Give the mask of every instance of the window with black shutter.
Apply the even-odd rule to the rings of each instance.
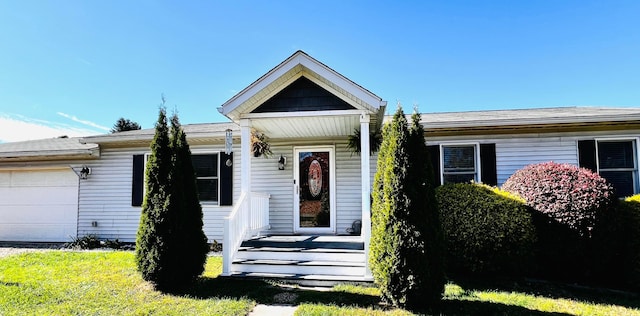
[[[192,154],[192,162],[196,176],[199,200],[208,204],[217,204],[223,206],[232,205],[232,177],[233,154],[215,153],[209,153],[205,154]],[[133,155],[133,170],[131,195],[132,193],[131,206],[141,206],[144,194],[144,175],[146,163],[149,154],[145,155]]]
[[[442,175],[443,183],[464,183],[472,181],[479,181],[477,158],[477,149],[476,145],[441,145],[442,165]]]
[[[218,154],[192,154],[192,161],[195,172],[199,198],[201,202],[213,202],[218,203],[219,201],[220,192],[219,164]]]
[[[597,140],[598,173],[604,178],[611,183],[619,196],[623,197],[633,195],[637,190],[637,170],[635,140]]]

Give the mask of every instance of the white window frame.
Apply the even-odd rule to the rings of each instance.
[[[444,155],[444,147],[465,146],[473,146],[475,155],[474,160],[474,167],[475,171],[474,182],[482,182],[481,175],[480,150],[480,142],[445,142],[439,144],[440,160],[440,183],[445,185],[444,174],[445,176]]]
[[[217,197],[218,195],[218,201],[206,201],[200,200],[201,205],[214,206],[220,206],[221,187],[220,174],[221,160],[220,162],[221,155],[221,151],[202,151],[196,150],[191,152],[191,155],[214,155],[214,154],[218,156],[217,163],[217,177],[196,177],[196,182],[198,178],[205,179],[212,178],[217,178],[218,184],[217,189],[218,187]],[[146,173],[147,161],[151,154],[147,152],[144,155],[143,192],[143,197],[146,196]]]
[[[628,171],[632,172],[633,176],[633,193],[635,194],[639,193],[640,186],[639,179],[639,174],[638,157],[640,157],[640,150],[638,145],[640,138],[636,137],[616,137],[614,138],[595,138],[595,153],[597,173],[600,175],[600,171]],[[633,159],[634,165],[633,169],[626,168],[604,169],[600,169],[599,146],[598,147],[599,142],[620,142],[622,141],[631,141],[634,147],[633,151],[634,155]]]

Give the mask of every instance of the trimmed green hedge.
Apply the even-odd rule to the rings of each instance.
[[[448,184],[438,187],[436,191],[440,209],[441,220],[447,246],[447,267],[450,272],[480,274],[496,273],[505,274],[517,274],[525,272],[531,267],[534,245],[536,241],[536,232],[532,221],[531,212],[522,199],[505,191],[484,185],[472,183],[463,183],[459,184]]]
[[[594,251],[593,260],[595,264],[594,271],[602,282],[631,288],[640,289],[640,193],[624,200],[619,201],[615,208],[601,214],[598,219],[593,234],[593,247]]]

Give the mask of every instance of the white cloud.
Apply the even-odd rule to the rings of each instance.
[[[110,128],[102,126],[90,121],[80,119],[75,116],[71,115],[61,112],[57,112],[57,114],[64,117],[72,120],[73,121],[89,126],[106,131],[110,131]]]
[[[80,128],[65,124],[30,118],[19,115],[8,116],[4,114],[0,114],[0,142],[11,142],[38,139],[54,138],[65,135],[71,137],[76,137],[100,134],[104,132],[93,129]]]

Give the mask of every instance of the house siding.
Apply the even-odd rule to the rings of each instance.
[[[134,242],[139,224],[141,207],[131,206],[132,193],[131,186],[133,167],[132,163],[133,155],[149,153],[148,148],[124,149],[103,149],[100,159],[86,164],[93,169],[89,179],[81,181],[79,196],[78,235],[94,234],[103,239],[118,239],[125,242]],[[221,206],[202,204],[203,214],[204,230],[210,242],[214,240],[221,242],[223,238],[223,220],[230,212],[233,206]],[[234,167],[233,190],[234,200],[238,199],[240,187],[239,155],[234,155]],[[192,153],[197,153],[217,151],[224,151],[223,145],[211,145],[209,146],[191,146]],[[97,226],[93,227],[91,222],[97,222]]]
[[[252,191],[257,192],[267,193],[271,195],[269,202],[270,206],[269,221],[271,228],[268,232],[277,233],[291,233],[293,230],[293,166],[294,162],[292,156],[293,150],[293,146],[280,144],[272,141],[271,148],[273,155],[269,158],[265,158],[264,156],[251,158],[251,179]],[[287,158],[287,163],[284,170],[278,170],[277,162],[281,154]]]
[[[293,233],[293,225],[294,177],[293,170],[295,161],[293,155],[294,145],[272,141],[271,148],[273,155],[269,158],[260,157],[252,159],[252,191],[263,192],[271,195],[270,204],[270,233]],[[329,144],[335,147],[336,205],[336,234],[345,234],[347,228],[351,227],[353,221],[361,219],[361,201],[360,156],[351,153],[347,148],[346,140],[339,141],[317,142],[319,146]],[[285,170],[277,170],[277,161],[281,154],[288,158]],[[375,173],[376,155],[371,158],[371,180]],[[300,146],[308,146],[302,141]]]
[[[559,163],[578,164],[577,149],[577,142],[575,138],[552,137],[545,137],[541,138],[516,138],[505,140],[496,140],[496,160],[498,185],[500,186],[516,171],[530,164],[552,161]]]
[[[485,135],[461,137],[427,137],[427,145],[433,145],[451,143],[494,143],[496,147],[496,161],[498,186],[502,185],[514,172],[530,164],[552,161],[559,163],[566,163],[578,165],[578,140],[601,138],[614,138],[637,137],[640,131],[634,130],[632,131],[607,131],[591,132],[544,134],[527,134],[511,135],[489,136]]]

